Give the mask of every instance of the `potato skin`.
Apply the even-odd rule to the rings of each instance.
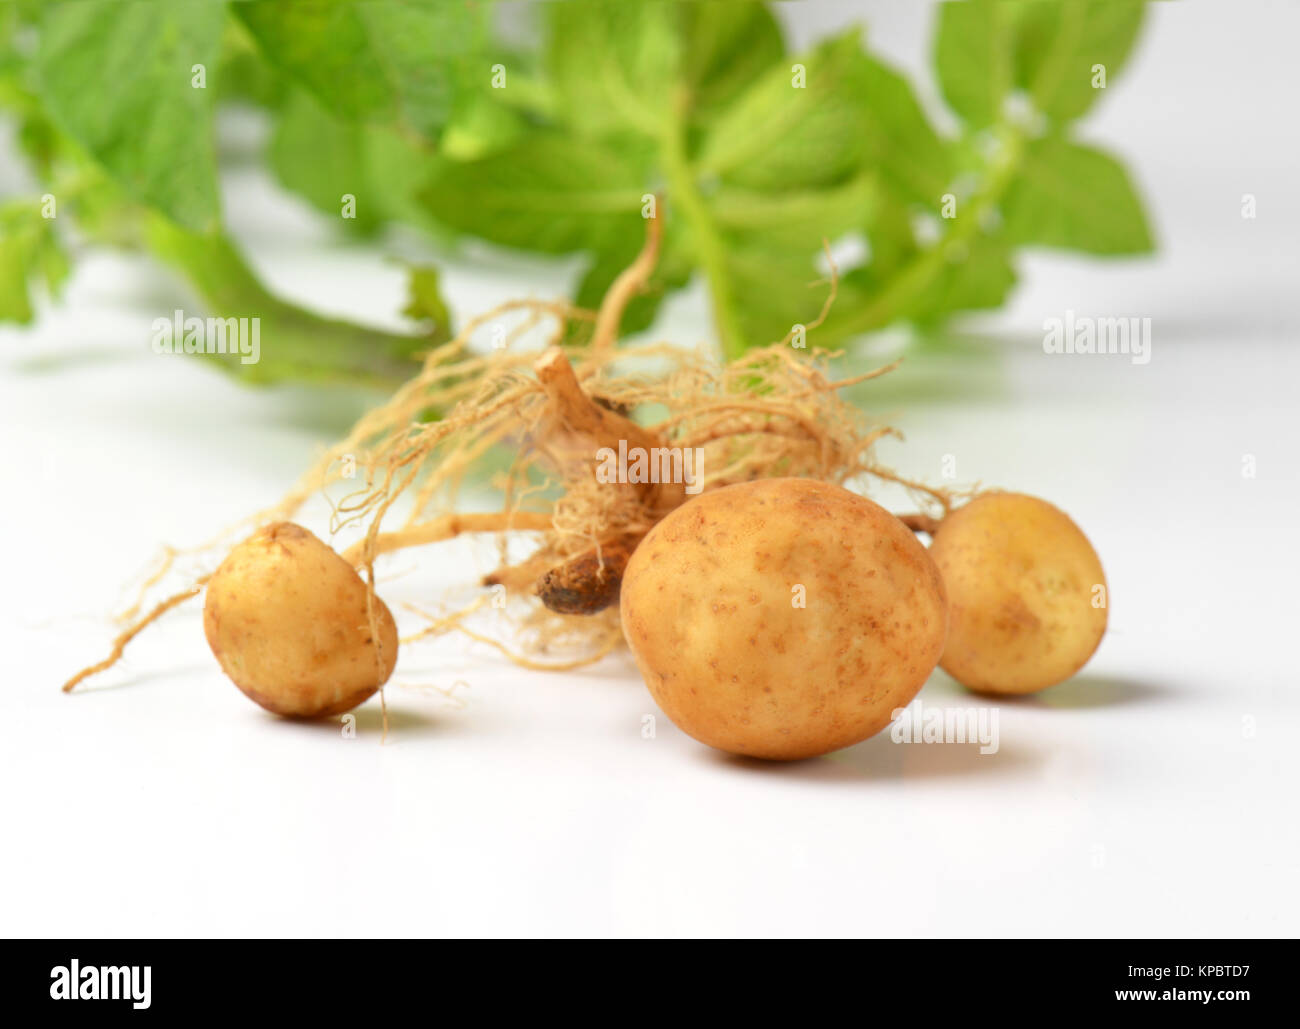
[[[997,694],[1024,694],[1039,691],[1073,676],[1092,657],[1106,629],[1108,608],[1093,606],[1094,587],[1106,582],[1099,558],[1085,535],[1065,513],[1042,499],[1018,493],[996,492],[983,494],[945,517],[929,549],[944,579],[950,603],[950,632],[940,667],[973,691]]]
[[[294,523],[282,522],[267,526],[234,548],[208,582],[204,611],[204,629],[209,645],[224,671],[247,696],[266,709],[291,718],[338,715],[362,703],[388,679],[395,665],[398,647],[396,627],[388,607],[376,596],[375,611],[379,629],[382,666],[378,668],[369,625],[365,584],[353,567],[313,534]]]
[[[635,550],[623,580],[621,600],[622,627],[652,696],[676,725],[701,742],[732,753],[777,760],[805,759],[859,742],[888,725],[893,710],[908,705],[934,668],[945,644],[947,610],[942,581],[924,546],[886,509],[835,485],[809,479],[785,478],[744,483],[701,493],[660,521]],[[806,589],[806,608],[794,606],[794,586]]]

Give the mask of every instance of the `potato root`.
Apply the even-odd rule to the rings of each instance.
[[[366,585],[352,566],[308,530],[288,521],[269,525],[233,548],[208,582],[204,611],[204,633],[223,670],[249,698],[273,713],[294,717],[331,716],[350,710],[371,696],[390,677],[397,657],[398,639],[392,614],[377,596],[373,599],[373,624],[378,627],[379,648],[375,648]]]
[[[1100,561],[1089,540],[1066,514],[1042,499],[1017,493],[993,492],[981,495],[946,516],[936,530],[930,550],[944,580],[950,604],[950,631],[940,667],[974,691],[998,694],[1024,694],[1039,691],[1071,677],[1092,657],[1107,626],[1106,582]]]
[[[899,520],[880,506],[833,484],[806,479],[765,479],[704,492],[665,516],[632,554],[621,588],[622,628],[651,694],[671,720],[694,738],[727,752],[769,759],[801,759],[857,743],[887,726],[894,710],[906,706],[925,682],[942,654],[947,630],[947,605],[941,578],[925,548]]]

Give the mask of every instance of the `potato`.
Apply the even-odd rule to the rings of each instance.
[[[929,549],[944,579],[950,606],[950,630],[940,667],[975,692],[1022,694],[1038,691],[1071,677],[1090,659],[1105,632],[1107,615],[1105,578],[1098,556],[1086,537],[1066,514],[1042,499],[1017,493],[987,492],[947,516],[942,522]]]
[[[769,759],[805,759],[862,741],[888,724],[893,711],[908,704],[933,670],[943,649],[948,617],[942,582],[923,545],[887,510],[838,486],[814,480],[784,478],[735,485],[699,494],[659,522],[634,551],[624,577],[620,601],[623,630],[652,696],[672,721],[694,738],[727,752]]]
[[[355,569],[312,533],[294,523],[282,522],[269,525],[233,549],[208,582],[204,611],[204,628],[209,645],[224,671],[247,696],[266,709],[285,716],[304,717],[337,715],[356,706],[373,694],[391,675],[398,652],[397,630],[390,611],[377,596],[373,603],[381,641],[377,660],[368,617],[366,586]]]

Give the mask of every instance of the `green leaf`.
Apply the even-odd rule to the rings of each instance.
[[[583,3],[546,5],[547,33],[545,48],[547,65],[555,85],[559,112],[568,125],[582,134],[618,134],[633,131],[656,137],[661,131],[677,80],[680,45],[672,3],[628,3],[623,0],[595,0]]]
[[[584,134],[616,136],[632,132],[654,137],[665,131],[674,104],[685,105],[690,122],[705,123],[721,112],[780,58],[784,50],[779,26],[764,4],[753,2],[703,3],[685,2],[629,3],[624,0],[596,0],[592,2],[547,4],[546,64],[556,87],[558,115],[573,129]]]
[[[219,209],[212,135],[211,80],[206,89],[191,86],[194,65],[214,70],[221,33],[223,6],[214,4],[86,1],[51,5],[45,9],[36,60],[39,91],[54,119],[138,200],[155,207],[185,226],[202,230],[215,222]]]
[[[266,58],[243,22],[230,17],[224,24],[217,78],[217,103],[229,100],[240,101],[266,108],[277,108],[291,95],[290,82],[280,69]]]
[[[54,221],[41,216],[39,199],[10,201],[0,208],[0,322],[30,323],[34,316],[33,292],[42,288],[51,296],[56,296],[70,271],[68,259],[54,231]]]
[[[522,139],[527,131],[527,124],[520,113],[485,94],[476,94],[460,104],[445,129],[440,144],[440,153],[449,159],[462,161],[481,159],[508,148]]]
[[[921,292],[903,312],[904,316],[923,323],[930,323],[961,311],[997,308],[1005,302],[1017,280],[1010,253],[1004,242],[996,236],[978,235],[966,247],[956,248],[925,290]]]
[[[775,192],[756,191],[726,184],[709,198],[709,209],[715,223],[740,245],[766,249],[796,250],[808,255],[819,248],[823,239],[832,241],[855,229],[870,217],[880,195],[874,176],[864,173],[842,184],[826,188]]]
[[[354,226],[359,229],[372,228],[380,222],[379,211],[370,203],[368,175],[363,154],[365,127],[332,118],[318,102],[302,90],[295,90],[277,120],[269,143],[268,156],[271,167],[284,186],[301,195],[326,214],[339,217],[344,193],[359,196]]]
[[[691,119],[701,123],[711,121],[722,113],[758,79],[779,62],[785,52],[780,26],[765,4],[750,2],[726,2],[722,3],[679,3],[678,8],[680,31],[684,42],[680,73],[691,100]]]
[[[745,245],[732,245],[727,248],[727,265],[733,292],[737,302],[735,314],[744,340],[751,346],[760,346],[783,339],[796,324],[808,325],[819,315],[829,291],[829,280],[819,271],[811,251],[756,251]]]
[[[873,277],[882,278],[894,272],[916,257],[919,249],[907,200],[890,187],[882,187],[879,202],[873,206],[866,224],[866,234],[870,249],[870,267]]]
[[[780,64],[762,75],[715,123],[705,137],[697,164],[701,174],[717,176],[737,186],[776,190],[822,186],[839,182],[856,173],[866,152],[867,114],[861,95],[854,90],[861,54],[856,29],[827,41],[809,53]]]
[[[268,153],[270,163],[281,183],[333,218],[340,218],[344,194],[355,197],[355,218],[343,220],[347,227],[365,231],[389,221],[419,221],[423,214],[416,209],[415,195],[437,166],[435,154],[389,128],[345,122],[332,118],[310,94],[296,89],[277,118]]]
[[[444,334],[449,332],[451,321],[450,311],[441,291],[441,277],[437,268],[430,265],[409,264],[408,301],[401,313],[412,320],[428,323]]]
[[[384,124],[401,124],[429,138],[435,138],[450,117],[457,100],[468,90],[490,87],[491,65],[485,55],[485,8],[481,5],[423,0],[373,0],[363,3],[335,3],[328,0],[250,0],[231,6],[261,45],[264,55],[310,91],[338,118]]]
[[[1120,71],[1132,50],[1144,16],[1144,0],[1063,0],[1059,2],[1022,4],[1017,9],[1016,82],[1029,93],[1038,109],[1058,122],[1081,117],[1105,91],[1093,86],[1095,66],[1103,66],[1108,83]]]
[[[444,225],[502,245],[548,253],[564,253],[583,250],[620,251],[629,236],[639,241],[644,235],[640,212],[646,188],[642,173],[621,151],[589,139],[583,140],[552,134],[540,134],[516,146],[478,161],[444,164],[421,194],[425,209]]]
[[[856,97],[864,112],[870,158],[879,168],[883,181],[900,197],[934,211],[951,182],[952,160],[948,147],[935,131],[921,107],[910,84],[904,76],[870,55],[862,54],[855,59],[853,81]]]
[[[1012,79],[1012,37],[1007,29],[1005,13],[996,0],[969,0],[960,3],[951,2],[940,4],[935,46],[935,62],[940,88],[947,103],[971,127],[982,128],[995,122],[1000,116]]]
[[[239,354],[213,354],[204,356],[248,383],[265,384],[284,381],[340,382],[391,386],[415,374],[417,355],[445,337],[445,326],[432,335],[403,336],[317,315],[273,295],[262,285],[230,240],[221,234],[196,234],[154,214],[145,226],[151,252],[182,272],[217,316],[260,319],[261,360],[251,364],[242,364]]]
[[[1012,181],[1002,202],[1003,235],[1011,243],[1073,249],[1101,255],[1126,255],[1150,252],[1153,242],[1140,199],[1124,168],[1112,156],[1093,148],[1049,137],[1028,146],[1017,177]]]

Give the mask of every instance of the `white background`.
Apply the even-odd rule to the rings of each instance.
[[[1108,263],[1039,253],[1022,262],[1023,283],[1008,310],[964,323],[960,354],[913,359],[872,405],[908,434],[881,457],[931,480],[951,453],[961,479],[1027,490],[1058,502],[1091,534],[1111,580],[1111,632],[1079,678],[1034,698],[999,704],[1001,750],[982,757],[975,745],[896,745],[884,734],[839,754],[794,765],[762,765],[710,752],[659,717],[656,739],[641,739],[642,716],[657,712],[626,655],[569,676],[520,671],[486,647],[458,638],[406,649],[388,693],[393,732],[381,746],[377,701],[360,709],[358,738],[344,741],[337,725],[283,723],[252,705],[222,676],[203,642],[198,604],[177,613],[77,696],[57,692],[68,672],[102,655],[114,630],[109,619],[163,542],[191,546],[275,499],[361,407],[356,394],[333,390],[326,415],[312,390],[244,390],[199,362],[149,353],[149,322],[189,301],[180,283],[145,260],[89,252],[63,300],[32,332],[0,332],[0,423],[6,459],[3,517],[8,588],[0,596],[6,732],[0,742],[0,930],[7,935],[413,934],[1296,935],[1297,929],[1296,729],[1297,434],[1297,144],[1290,105],[1300,85],[1291,47],[1300,25],[1294,4],[1155,4],[1136,60],[1081,131],[1123,156],[1145,192],[1161,247],[1158,258]],[[350,244],[249,165],[226,182],[228,221],[273,288],[318,308],[397,328],[403,276],[378,251]],[[508,296],[562,294],[576,265],[444,257],[448,293],[462,318]],[[1044,356],[1041,323],[1065,313],[1153,318],[1153,359]],[[486,548],[455,545],[396,558],[381,573],[387,599],[429,602],[491,563]],[[917,74],[925,69],[932,13],[921,5],[866,4],[874,46]],[[705,299],[697,288],[671,304],[659,334],[689,343],[707,332]],[[848,20],[844,5],[804,4],[783,13],[801,40]],[[982,704],[938,672],[921,695],[926,705]],[[427,242],[401,237],[383,249],[431,256]],[[1257,196],[1258,219],[1241,219],[1242,194]],[[1255,455],[1257,478],[1242,477],[1244,455]]]

